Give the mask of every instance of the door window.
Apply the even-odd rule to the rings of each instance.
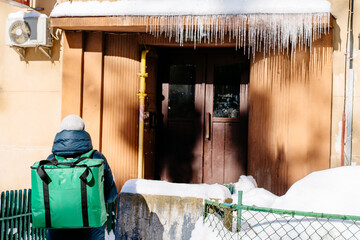
[[[214,92],[213,113],[214,117],[225,118],[238,118],[240,115],[240,90],[241,68],[241,64],[233,64],[229,65],[215,66],[214,69]]]
[[[190,118],[194,117],[195,113],[195,90],[196,68],[194,65],[170,65],[169,93],[168,114],[169,118]]]

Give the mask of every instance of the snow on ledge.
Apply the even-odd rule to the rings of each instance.
[[[121,190],[121,193],[144,194],[151,195],[176,196],[179,197],[190,197],[206,199],[219,199],[221,202],[228,198],[232,198],[229,190],[225,186],[218,184],[192,184],[172,183],[164,181],[151,180],[139,179],[129,179],[124,185]]]
[[[96,16],[172,16],[195,15],[226,15],[249,14],[279,14],[320,13],[331,13],[331,4],[326,0],[180,0],[119,0],[117,1],[70,1],[61,3],[55,6],[50,16],[53,17],[73,17]]]
[[[19,12],[16,12],[8,14],[8,18],[10,19],[14,19],[33,18],[47,18],[47,15],[39,13],[40,12],[34,11],[27,12],[21,11],[17,11]]]

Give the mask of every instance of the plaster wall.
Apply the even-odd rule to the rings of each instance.
[[[349,2],[342,0],[329,0],[332,5],[332,13],[336,19],[334,23],[333,48],[334,48],[333,59],[333,82],[332,113],[331,158],[330,167],[338,167],[341,163],[341,138],[342,124],[341,124],[344,105],[344,101],[345,91],[344,87],[345,83],[345,57],[350,55],[349,54],[345,55],[346,50],[347,25],[349,9]],[[353,114],[353,126],[352,159],[353,164],[360,165],[360,89],[359,84],[360,68],[360,56],[358,36],[360,33],[360,23],[358,20],[360,17],[360,2],[354,1],[353,29],[354,39],[354,60],[353,64],[354,74],[354,91]],[[346,81],[349,81],[349,72],[346,70]],[[349,68],[349,63],[346,67]]]
[[[15,189],[30,188],[30,166],[36,161],[46,158],[51,151],[52,142],[59,126],[61,115],[61,72],[60,41],[54,41],[52,59],[48,59],[44,54],[34,48],[26,50],[25,60],[22,60],[15,50],[5,45],[6,19],[9,13],[20,11],[25,11],[26,9],[13,6],[4,1],[0,1],[0,120],[0,154],[1,158],[0,177],[0,191]],[[51,0],[37,0],[36,6],[45,8],[41,13],[49,14],[55,2]]]

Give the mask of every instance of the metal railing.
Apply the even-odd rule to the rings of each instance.
[[[115,235],[116,223],[116,200],[115,202],[108,204],[107,205],[107,217],[106,230],[108,233],[113,232]]]
[[[203,219],[205,224],[212,229],[219,239],[300,239],[342,239],[346,240],[351,239],[360,239],[360,216],[341,215],[287,210],[266,208],[242,205],[242,192],[239,192],[238,200],[238,204],[219,203],[206,200],[205,203]]]
[[[22,190],[10,190],[12,191],[1,192],[0,209],[0,240],[31,239],[46,239],[46,229],[32,228],[31,217],[31,189],[26,189]],[[115,232],[116,206],[115,202],[107,205],[107,221],[106,225],[107,231],[109,234],[111,231]]]

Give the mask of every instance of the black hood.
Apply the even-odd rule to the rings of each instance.
[[[90,135],[85,131],[75,130],[64,130],[56,134],[53,145],[52,152],[55,155],[66,157],[75,157],[80,155],[89,151],[93,148]]]

